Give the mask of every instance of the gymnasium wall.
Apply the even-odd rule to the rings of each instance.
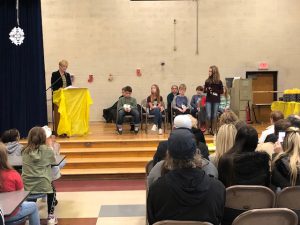
[[[245,71],[256,71],[260,62],[269,62],[269,70],[278,70],[278,90],[296,87],[299,83],[298,73],[300,69],[300,1],[296,0],[221,0],[199,0],[198,51],[196,55],[197,37],[196,26],[197,6],[196,1],[145,1],[111,0],[43,0],[42,4],[46,78],[48,87],[50,83],[51,73],[58,69],[58,62],[62,59],[67,59],[69,63],[68,71],[75,76],[74,86],[89,88],[94,103],[91,107],[90,121],[97,121],[102,120],[102,109],[110,106],[117,100],[121,93],[121,88],[126,85],[131,85],[133,89],[133,96],[137,98],[138,102],[149,95],[151,84],[156,83],[160,86],[162,95],[165,99],[170,90],[170,85],[184,83],[188,86],[187,94],[190,98],[194,94],[196,86],[203,85],[208,73],[208,67],[215,64],[220,68],[221,78],[237,76],[245,77]],[[49,91],[48,96],[48,117],[51,122],[51,103]],[[92,83],[87,82],[89,73],[95,75]],[[140,69],[142,76],[136,76],[136,69]],[[108,81],[109,74],[113,75],[113,81]],[[166,64],[161,67],[161,61]]]

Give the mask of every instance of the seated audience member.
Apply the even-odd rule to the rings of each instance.
[[[235,125],[239,120],[236,114],[232,111],[230,110],[225,111],[220,117],[219,120],[220,127],[221,126],[225,124],[231,124]]]
[[[168,158],[166,159],[167,167],[170,171],[158,179],[150,186],[147,199],[147,212],[149,224],[151,225],[158,221],[165,220],[181,220],[206,221],[215,225],[219,225],[222,219],[225,202],[225,189],[221,182],[206,175],[204,171],[196,166],[201,164],[201,158],[197,157],[196,152],[196,143],[191,132],[186,129],[174,129],[168,139]]]
[[[186,128],[191,130],[191,131],[194,135],[196,142],[197,147],[200,149],[202,157],[208,160],[209,158],[209,153],[205,138],[202,132],[197,126],[197,120],[191,115],[179,115],[175,117],[174,122],[174,128],[178,129],[179,128]]]
[[[47,126],[43,126],[43,128],[46,134],[46,140],[47,146],[51,148],[53,150],[54,154],[55,158],[56,157],[60,155],[60,144],[56,142],[55,136],[53,135],[51,129]],[[52,179],[53,181],[58,179],[61,177],[60,170],[61,169],[66,165],[66,161],[65,159],[58,165],[60,166],[53,166],[51,167],[52,173]]]
[[[205,138],[203,134],[199,129],[194,127],[198,124],[197,123],[196,119],[190,115],[179,115],[175,117],[174,122],[174,129],[185,128],[183,129],[188,129],[194,134],[197,146],[201,153],[202,157],[208,160],[209,152],[208,148],[206,144]],[[159,144],[153,158],[153,166],[154,166],[160,161],[165,159],[167,150],[167,141],[163,141],[159,143]]]
[[[232,124],[225,124],[220,127],[218,132],[216,136],[216,149],[215,153],[211,154],[209,157],[210,160],[217,168],[219,160],[223,154],[225,154],[228,150],[232,148],[233,144],[234,144],[237,131],[234,125]]]
[[[179,94],[176,96],[174,98],[172,102],[172,108],[175,115],[185,114],[189,114],[190,112],[190,105],[189,100],[185,94],[186,90],[186,86],[185,84],[181,84],[179,87]]]
[[[243,127],[238,130],[236,135],[235,142],[232,148],[219,159],[218,168],[220,182],[221,180],[226,187],[234,185],[258,185],[269,186],[270,182],[270,158],[268,154],[264,152],[254,152],[257,146],[258,140],[258,135],[256,130],[252,127],[247,125]]]
[[[1,138],[2,141],[6,146],[8,154],[8,156],[12,158],[16,158],[21,157],[21,151],[23,147],[23,145],[19,143],[20,137],[19,131],[16,129],[9,129],[11,130],[6,130],[3,134]]]
[[[274,152],[275,147],[281,147],[281,145],[278,141],[278,138],[279,132],[285,132],[287,128],[291,126],[291,123],[286,119],[281,119],[274,123],[274,133],[267,136],[264,143],[259,143],[256,149],[256,151],[263,151],[269,154],[270,158],[271,159],[272,159]]]
[[[131,97],[132,92],[132,88],[130,86],[126,86],[125,88],[124,86],[124,96],[119,99],[117,108],[118,112],[117,129],[118,133],[121,134],[122,134],[123,128],[122,130],[122,126],[125,114],[126,115],[131,115],[133,116],[134,124],[134,131],[137,135],[138,131],[139,133],[140,116],[139,112],[137,108],[137,103],[135,98]]]
[[[166,161],[164,159],[156,163],[150,171],[149,175],[147,177],[147,188],[149,189],[150,186],[160,177],[170,171],[169,170],[169,169]],[[201,156],[200,150],[201,149],[197,148],[196,156],[194,156],[202,159],[198,161],[200,161],[202,163],[199,165],[196,166],[200,168],[209,176],[218,179],[218,172],[217,168],[213,165],[213,163],[206,159]],[[166,155],[168,154],[167,152]]]
[[[281,119],[284,119],[284,116],[282,112],[280,111],[273,111],[272,113],[271,111],[270,118],[270,124],[271,124],[270,126],[266,128],[267,129],[263,131],[260,138],[259,139],[259,143],[264,143],[265,140],[268,135],[274,133],[274,123]]]
[[[289,116],[288,115],[287,120],[291,122],[291,124],[293,127],[297,127],[300,128],[300,117],[299,115],[295,115],[293,114]]]
[[[173,119],[171,113],[171,105],[173,100],[176,95],[178,95],[178,86],[176,85],[172,85],[171,90],[172,91],[168,94],[167,99],[167,103],[168,119],[170,124],[172,125],[172,121]]]
[[[21,177],[18,172],[13,169],[9,164],[8,159],[6,146],[0,142],[0,192],[7,192],[23,190],[23,183]],[[36,203],[32,202],[28,202],[24,201],[10,216],[6,217],[5,218],[5,222],[10,222],[17,221],[20,219],[28,216],[29,220],[29,225],[40,225],[40,221],[38,209]]]
[[[300,163],[300,129],[295,127],[289,127],[286,131],[286,133],[282,144],[282,148],[279,148],[279,152],[275,151],[278,155],[274,159],[272,163],[272,184],[283,189],[283,188],[291,186],[296,186],[300,185],[300,177],[299,179],[300,169],[299,167]]]
[[[159,85],[153,84],[151,87],[151,92],[150,96],[147,97],[147,102],[149,110],[149,114],[152,115],[154,115],[154,124],[151,130],[155,132],[158,130],[158,134],[161,135],[163,134],[162,125],[162,112],[164,109],[163,103],[163,99],[161,95],[160,94],[160,90],[158,86]]]
[[[29,131],[28,138],[28,143],[25,147],[22,152],[22,159],[23,163],[22,172],[22,176],[25,188],[26,191],[31,191],[31,194],[47,194],[48,215],[48,219],[47,224],[52,225],[57,224],[57,219],[54,214],[55,206],[57,202],[56,199],[56,191],[53,185],[52,181],[52,177],[51,164],[54,164],[56,162],[55,158],[54,153],[51,148],[46,145],[46,135],[45,130],[41,127],[34,127]]]
[[[230,96],[228,92],[228,90],[226,86],[223,86],[224,90],[223,94],[220,95],[220,100],[219,111],[220,113],[224,113],[225,111],[230,109]]]

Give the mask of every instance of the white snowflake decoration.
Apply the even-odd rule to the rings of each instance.
[[[14,27],[9,34],[10,37],[9,38],[12,42],[13,43],[18,46],[19,44],[20,46],[23,42],[23,41],[25,38],[23,29],[19,27]]]

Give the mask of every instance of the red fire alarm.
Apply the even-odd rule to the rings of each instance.
[[[268,63],[264,62],[261,62],[259,65],[259,70],[268,70],[269,68],[269,67]]]
[[[137,68],[139,69],[136,69],[136,75],[140,77],[142,74],[141,73],[141,69]]]

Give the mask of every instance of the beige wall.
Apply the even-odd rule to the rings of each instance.
[[[215,64],[219,67],[222,78],[236,76],[245,76],[245,71],[256,70],[259,62],[264,61],[268,62],[271,70],[279,70],[279,90],[299,86],[300,56],[300,0],[199,0],[199,55],[195,55],[196,47],[196,1],[153,1],[137,2],[126,0],[42,0],[44,42],[46,74],[47,85],[49,85],[52,71],[57,70],[58,66],[58,61],[64,58],[69,61],[69,72],[77,77],[74,86],[83,87],[88,87],[94,102],[91,111],[90,120],[95,121],[102,120],[102,109],[111,106],[119,96],[123,86],[130,84],[133,88],[133,95],[139,102],[149,94],[151,84],[156,83],[160,86],[162,95],[165,99],[172,83],[186,83],[188,87],[187,95],[191,97],[197,85],[202,85],[206,78],[209,65]],[[177,19],[176,32],[176,41],[177,51],[173,51],[174,41],[173,19]],[[89,73],[94,75],[94,83],[87,83]],[[142,76],[138,77],[134,74],[137,68],[141,68]],[[111,83],[107,79],[110,73],[114,75],[114,79]],[[160,61],[165,61],[165,66],[161,68]],[[48,102],[49,121],[50,119],[50,102]]]

